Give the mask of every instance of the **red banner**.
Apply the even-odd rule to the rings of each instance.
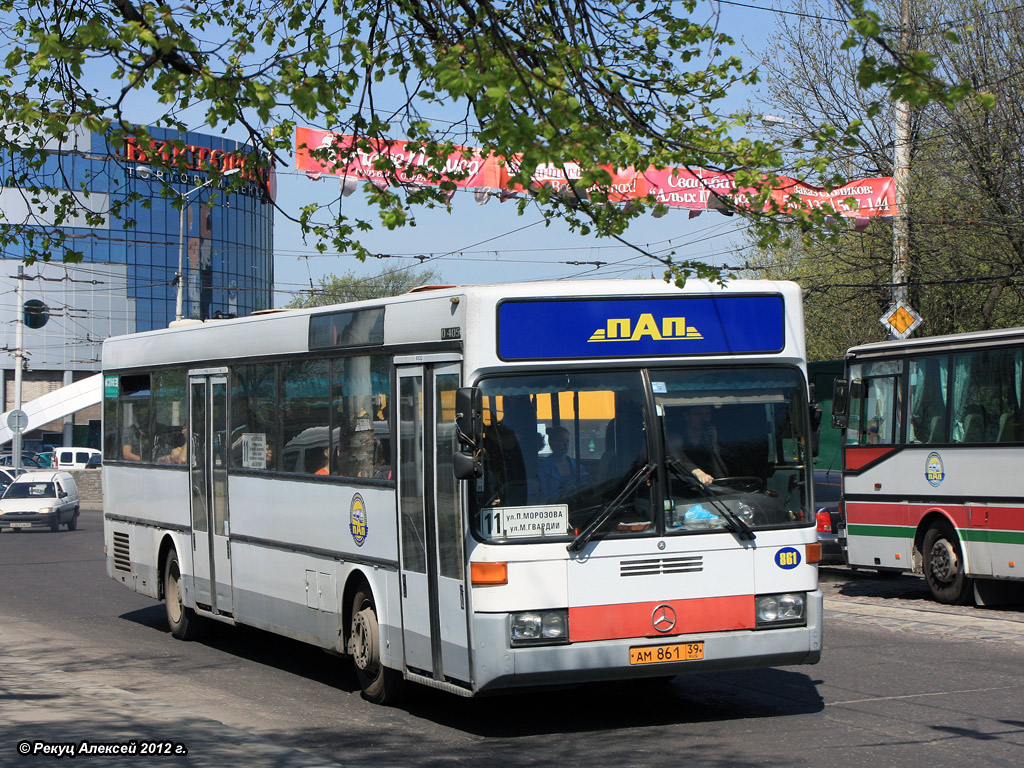
[[[389,184],[389,173],[376,167],[382,156],[392,163],[399,183],[436,185],[440,180],[416,171],[427,166],[426,153],[410,151],[408,141],[369,140],[370,151],[354,148],[355,136],[299,127],[296,133],[296,167],[314,179],[328,174],[383,185]],[[752,188],[734,189],[734,175],[703,170],[673,169],[637,171],[633,168],[619,169],[605,167],[613,181],[602,189],[613,203],[649,197],[667,206],[698,212],[709,210],[728,211],[730,202],[737,208],[748,207],[758,191]],[[814,209],[829,206],[843,217],[867,218],[896,215],[895,186],[891,177],[870,178],[853,181],[830,192],[787,177],[776,177],[776,186],[771,195],[774,203],[791,209],[794,196],[802,207]],[[486,193],[477,200],[485,203],[491,193],[507,195],[525,191],[510,181],[510,167],[514,168],[517,158],[484,157],[479,149],[457,146],[447,159],[440,177],[453,183],[456,187]],[[540,166],[533,175],[531,183],[566,190],[582,177],[582,167],[567,164],[564,168]],[[336,159],[339,153],[352,153],[347,162]],[[322,159],[311,154],[318,150],[325,154]],[[463,178],[453,178],[448,174],[457,174]],[[577,187],[576,194],[586,194]]]

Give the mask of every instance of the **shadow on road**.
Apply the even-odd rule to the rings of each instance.
[[[765,669],[723,673],[710,673],[657,680],[633,680],[520,691],[469,699],[412,684],[400,709],[413,716],[477,736],[511,738],[625,728],[809,714],[822,711],[825,705],[816,687],[819,682],[805,674],[784,669]],[[208,635],[198,642],[217,651],[283,671],[350,694],[359,690],[348,659],[340,656],[325,664],[325,650],[254,628],[213,625]],[[122,614],[121,618],[167,634],[168,630],[162,604]]]

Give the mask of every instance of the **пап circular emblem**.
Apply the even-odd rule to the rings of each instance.
[[[945,477],[944,466],[941,458],[938,453],[933,451],[927,457],[926,461],[925,476],[930,485],[934,487],[938,487]]]
[[[365,504],[361,494],[357,493],[353,496],[350,508],[350,531],[354,541],[357,546],[362,546],[368,534],[368,524]]]

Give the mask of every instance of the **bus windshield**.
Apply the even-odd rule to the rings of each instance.
[[[489,378],[480,382],[484,414],[483,473],[476,482],[474,529],[479,537],[490,542],[574,537],[599,518],[601,535],[658,535],[808,524],[806,433],[803,377],[798,370],[778,368],[690,368],[652,370],[647,380],[642,371],[523,375]],[[644,385],[648,379],[653,397],[648,399]],[[662,468],[654,459],[664,457]]]
[[[669,490],[666,506],[668,531],[725,528],[732,515],[753,529],[809,523],[807,433],[802,378],[796,370],[756,368],[752,369],[690,369],[652,373],[652,390],[663,427],[669,473]]]

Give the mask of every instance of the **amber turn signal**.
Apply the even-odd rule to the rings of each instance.
[[[815,564],[820,562],[822,557],[822,546],[820,542],[806,544],[806,562],[809,564]]]
[[[474,586],[481,585],[503,585],[508,583],[507,570],[507,562],[471,562],[471,582]]]

